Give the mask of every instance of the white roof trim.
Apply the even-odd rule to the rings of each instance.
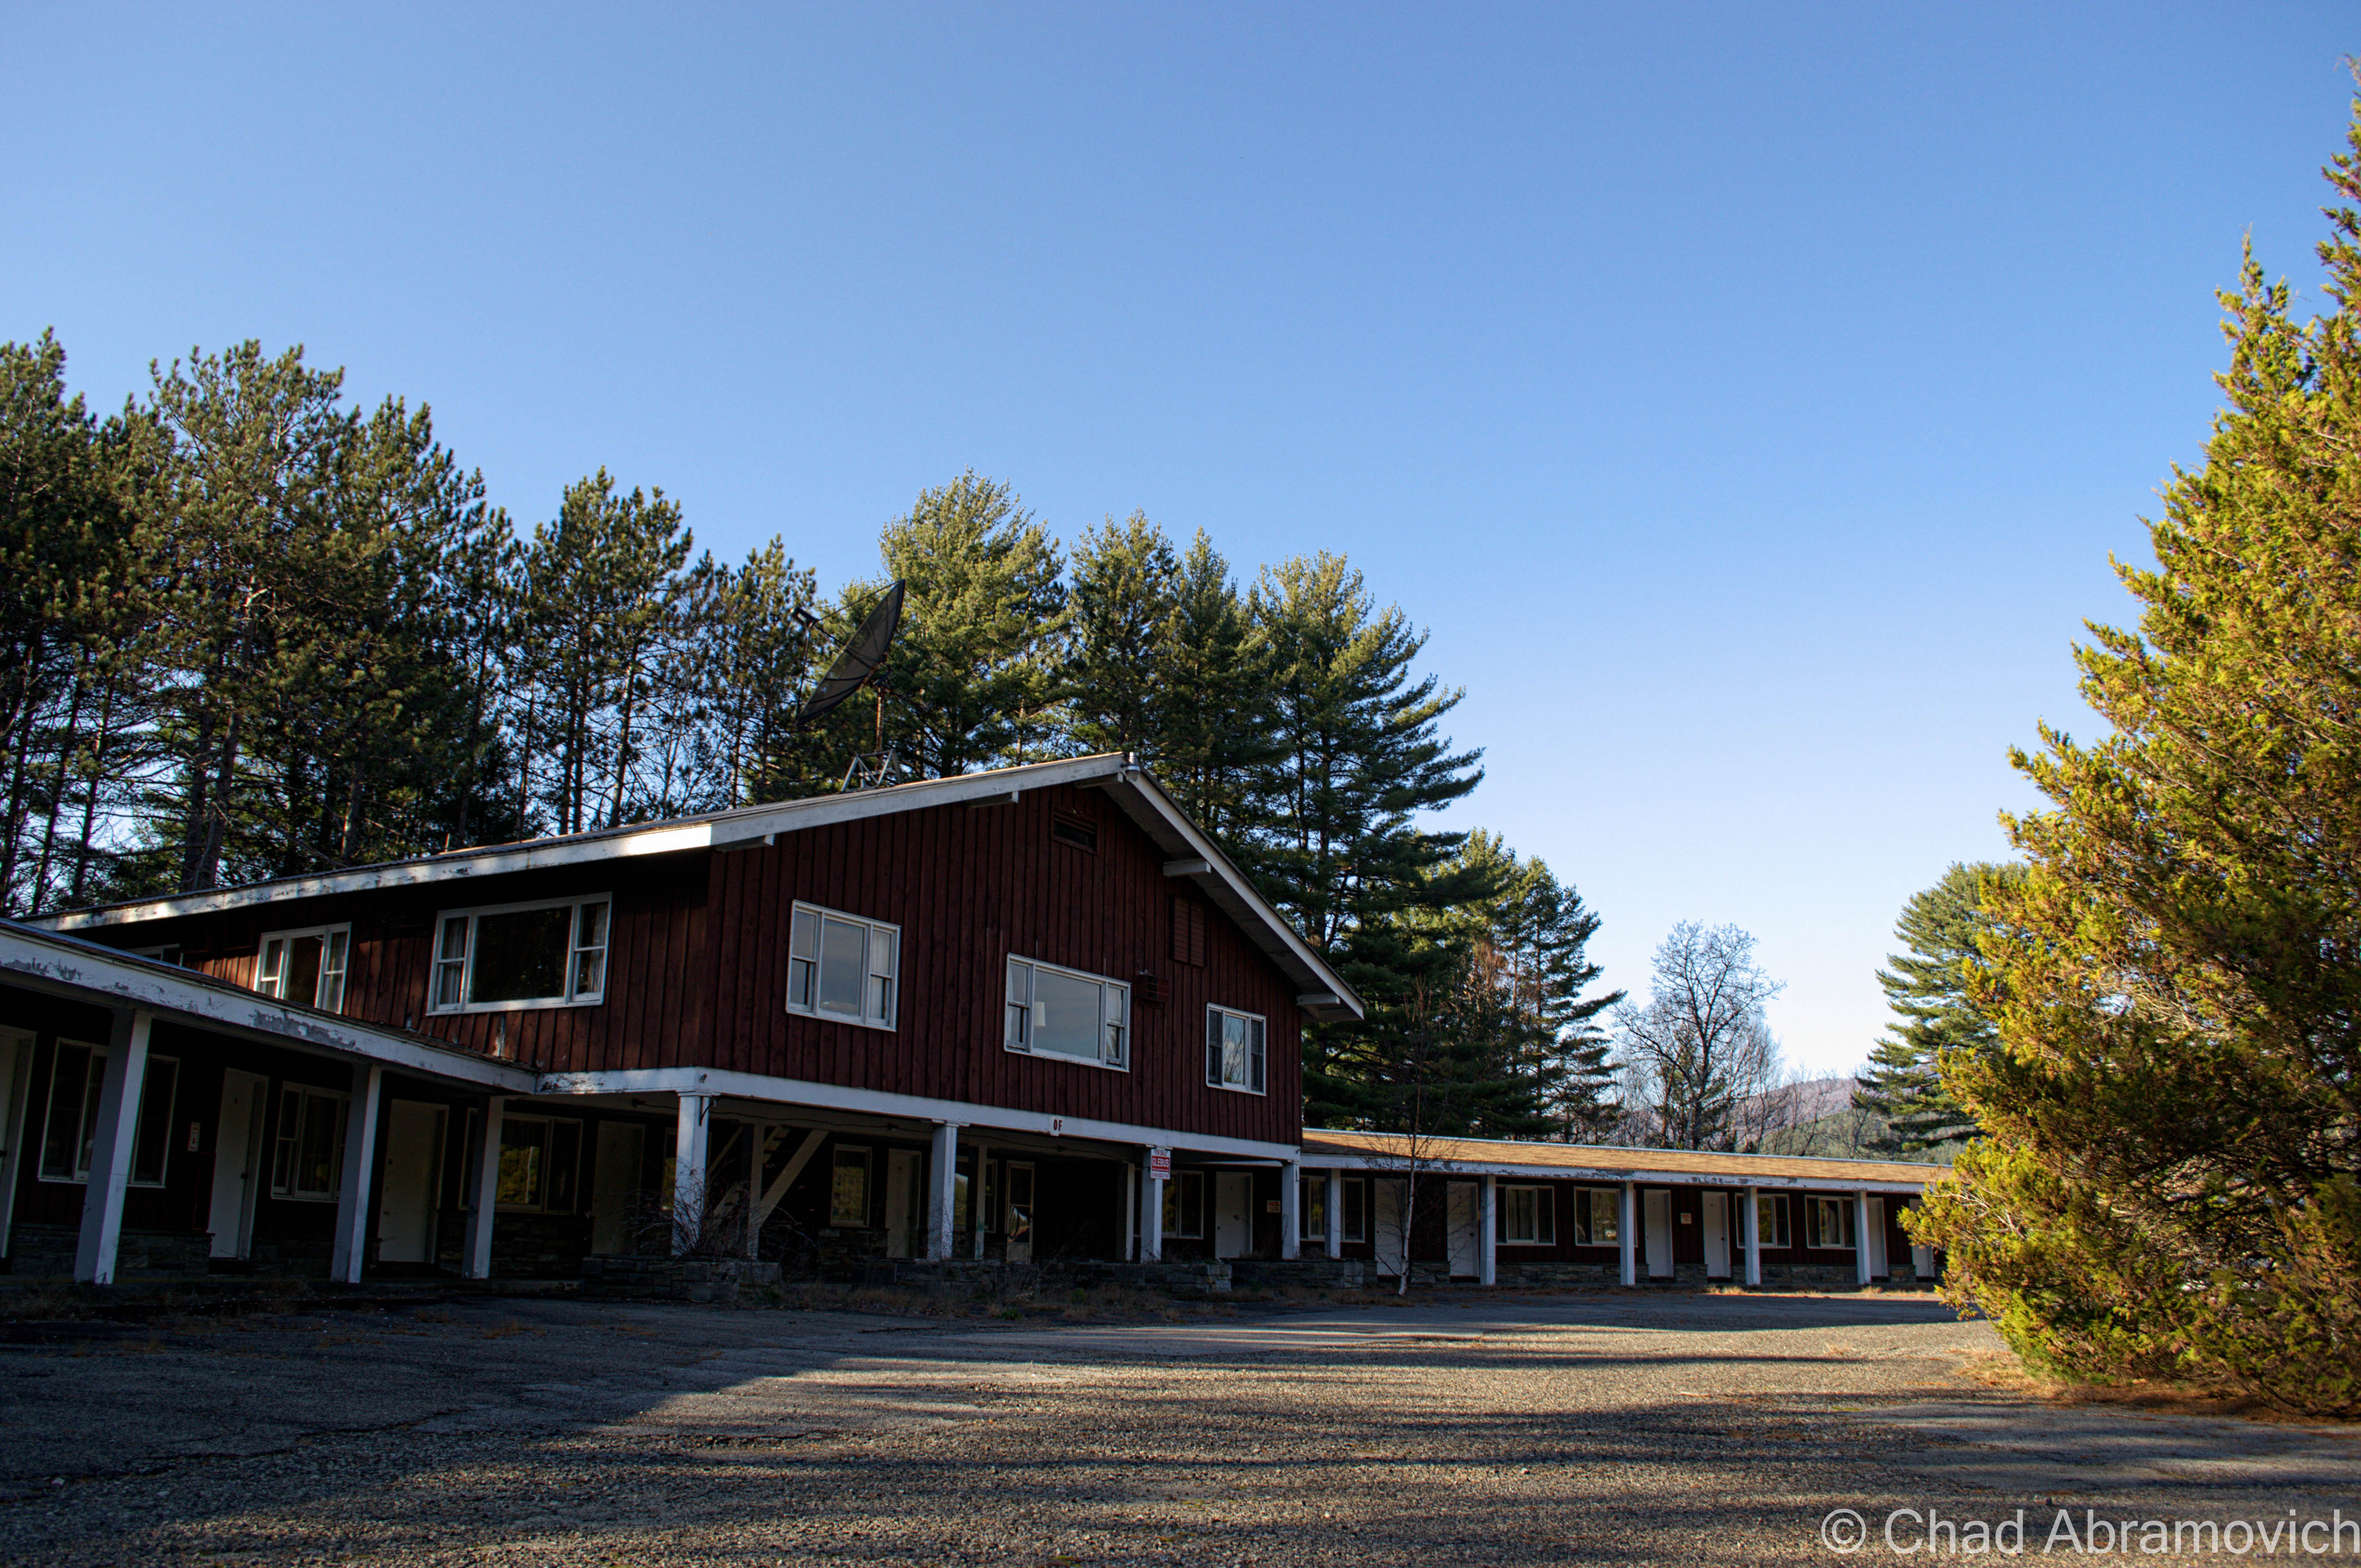
[[[1700,1186],[1719,1188],[1915,1194],[1925,1192],[1928,1179],[1868,1181],[1830,1177],[1814,1180],[1807,1176],[1654,1170],[1635,1168],[1523,1164],[1509,1160],[1465,1160],[1428,1157],[1418,1163],[1422,1173],[1444,1176],[1488,1175],[1609,1185]],[[1301,1157],[1304,1169],[1406,1175],[1411,1162],[1406,1156],[1348,1156],[1306,1150]],[[1782,1159],[1810,1157],[1764,1157]]]
[[[1067,784],[1104,786],[1130,817],[1174,857],[1204,861],[1206,871],[1190,874],[1306,992],[1333,992],[1338,1002],[1308,1009],[1322,1018],[1356,1018],[1364,1014],[1360,1000],[1297,935],[1235,866],[1135,762],[1122,754],[1110,753],[731,810],[689,818],[468,850],[313,875],[144,900],[45,916],[30,924],[53,931],[86,930],[335,894],[418,886],[648,855],[752,848],[782,833],[939,806],[1006,798],[1013,793]]]
[[[0,921],[0,980],[68,999],[114,1008],[130,1008],[296,1048],[360,1058],[448,1080],[454,1080],[506,1093],[530,1093],[537,1080],[532,1071],[486,1059],[418,1036],[293,1004],[203,974],[8,921]]]
[[[543,1096],[647,1093],[701,1094],[951,1124],[979,1129],[1290,1161],[1297,1153],[1291,1145],[1178,1131],[714,1069],[681,1068],[544,1074],[535,1091]]]

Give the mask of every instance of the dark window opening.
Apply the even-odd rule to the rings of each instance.
[[[1054,840],[1085,850],[1094,851],[1098,841],[1097,828],[1095,824],[1061,815],[1052,817],[1051,834]]]

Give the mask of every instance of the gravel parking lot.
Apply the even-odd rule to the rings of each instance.
[[[2361,1515],[2361,1446],[2347,1431],[2045,1405],[1960,1376],[1994,1338],[1923,1298],[1604,1294],[1308,1310],[1248,1308],[1162,1323],[976,1322],[810,1312],[499,1299],[114,1331],[0,1348],[0,1556],[38,1564],[356,1562],[392,1563],[1492,1563],[1824,1562],[1823,1516],[1849,1506],[1876,1529],[1904,1506],[1954,1520],[2027,1512],[2035,1555],[2060,1508],[2099,1519]]]

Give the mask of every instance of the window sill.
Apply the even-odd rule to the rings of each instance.
[[[1257,1098],[1268,1098],[1268,1090],[1257,1090],[1242,1085],[1208,1083],[1206,1087],[1223,1091],[1238,1093]]]
[[[1031,1059],[1066,1063],[1111,1071],[1129,1073],[1129,1064],[1112,1064],[1101,1059],[1087,1058],[1058,1052],[1027,1050],[1004,1044],[1005,1054],[1026,1056]]]
[[[38,1175],[37,1179],[41,1182],[55,1185],[88,1186],[88,1176],[63,1178],[47,1175]],[[134,1180],[126,1182],[127,1189],[140,1190],[162,1190],[168,1184],[162,1181],[143,1181]]]
[[[807,1019],[816,1022],[866,1028],[886,1033],[897,1033],[897,1023],[884,1023],[864,1017],[837,1014],[787,1004],[785,1011],[791,1016]]]
[[[602,993],[595,997],[568,1000],[562,998],[533,999],[511,1002],[475,1003],[444,1007],[430,1007],[427,1017],[449,1017],[474,1014],[566,1008],[585,1008],[603,1005],[604,997]]]

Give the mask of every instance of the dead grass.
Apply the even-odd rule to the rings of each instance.
[[[2099,1406],[2131,1409],[2159,1414],[2245,1419],[2289,1425],[2335,1426],[2353,1424],[2290,1413],[2251,1396],[2225,1388],[2139,1381],[2115,1385],[2074,1383],[2040,1377],[2027,1370],[2015,1354],[2004,1349],[1964,1354],[1958,1371],[1962,1377],[1989,1388],[2032,1398],[2055,1406]]]

